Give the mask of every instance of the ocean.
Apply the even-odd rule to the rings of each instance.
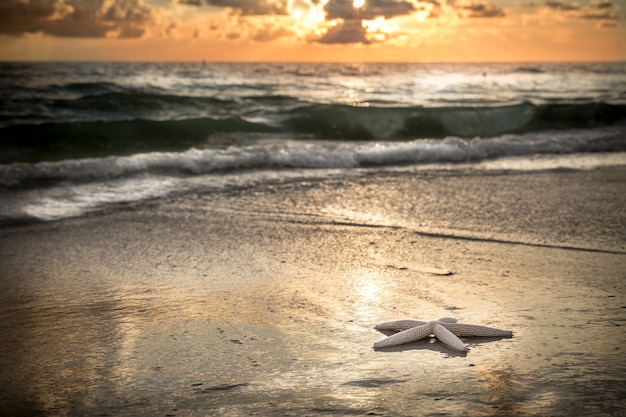
[[[116,204],[158,198],[178,193],[211,193],[268,183],[370,174],[385,170],[429,168],[450,169],[491,166],[506,169],[534,166],[538,169],[559,167],[544,161],[565,155],[584,155],[595,158],[593,164],[626,164],[626,62],[606,63],[408,64],[216,63],[0,63],[0,224],[56,220],[78,216]]]

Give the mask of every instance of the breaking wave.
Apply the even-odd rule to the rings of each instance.
[[[200,149],[193,148],[180,152],[156,152],[138,153],[126,156],[113,156],[32,163],[17,163],[0,165],[0,184],[10,187],[33,184],[67,182],[87,182],[148,175],[177,177],[251,170],[278,169],[345,168],[450,162],[473,162],[500,157],[539,154],[560,154],[580,152],[609,152],[626,151],[626,127],[608,127],[600,129],[588,129],[553,131],[519,134],[507,134],[487,139],[451,137],[441,140],[383,141],[327,141],[261,140],[250,145]]]
[[[182,151],[194,147],[200,148],[213,147],[219,144],[248,141],[257,134],[286,135],[289,139],[367,141],[407,141],[419,139],[470,138],[491,138],[505,135],[558,130],[593,129],[626,125],[626,105],[599,103],[537,105],[525,102],[512,105],[476,107],[363,107],[335,104],[299,106],[279,113],[250,114],[243,116],[194,118],[179,120],[156,120],[148,119],[31,124],[17,124],[0,129],[0,163],[71,159],[153,152]],[[271,101],[286,101],[290,97],[277,96],[266,98]],[[237,133],[237,139],[223,140],[231,133]],[[173,99],[166,95],[165,100]]]

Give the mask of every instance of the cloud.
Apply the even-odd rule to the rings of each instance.
[[[567,3],[556,0],[549,0],[544,4],[548,7],[556,11],[566,12],[568,17],[576,19],[613,21],[621,19],[618,15],[611,10],[613,7],[613,3],[609,0],[599,0],[591,1],[589,5],[584,7],[579,5],[576,3]],[[602,27],[612,27],[614,26],[607,24],[600,26]]]
[[[346,20],[353,19],[372,19],[376,17],[383,17],[388,18],[401,15],[406,15],[416,10],[413,1],[397,0],[368,0],[363,7],[358,9],[353,6],[353,0],[329,0],[325,2],[321,0],[296,0],[292,1],[282,0],[177,0],[179,4],[194,6],[206,5],[233,9],[238,11],[243,15],[285,15],[295,5],[300,9],[307,10],[314,6],[323,8],[327,20],[342,19]],[[438,4],[438,0],[422,0],[429,3]]]
[[[112,22],[137,23],[141,23],[150,21],[152,17],[152,9],[139,0],[115,0],[108,8],[104,7],[102,9],[103,13],[102,20]]]
[[[243,15],[283,15],[287,13],[287,0],[178,0],[179,3],[194,6],[208,5],[233,9],[238,11]]]
[[[505,15],[504,11],[499,7],[491,3],[485,2],[475,2],[458,6],[459,9],[469,12],[468,17],[473,18],[485,18],[500,17],[504,17]]]
[[[596,0],[598,1],[593,1],[591,2],[591,6],[598,9],[605,9],[612,8],[613,6],[612,2],[607,0]]]
[[[583,13],[578,16],[579,18],[584,19],[592,20],[596,19],[605,20],[616,20],[619,18],[614,13],[606,11],[607,12],[593,12]]]
[[[329,0],[324,7],[325,17],[327,21],[340,21],[337,25],[329,29],[321,38],[317,38],[316,42],[328,44],[347,44],[354,43],[369,44],[373,41],[367,37],[368,29],[364,26],[364,21],[371,21],[377,19],[390,19],[395,17],[409,15],[420,10],[412,2],[401,0],[367,0],[362,8],[354,8],[352,0]],[[429,2],[435,2],[438,0],[429,0]]]
[[[505,17],[506,15],[502,8],[486,0],[463,0],[459,1],[455,0],[447,0],[447,4],[457,11],[457,12],[460,17],[473,18],[484,18]]]
[[[558,10],[567,11],[580,10],[581,7],[576,3],[566,3],[561,1],[555,0],[548,0],[550,1],[546,1],[545,5],[550,8]]]
[[[25,33],[41,32],[48,35],[63,37],[104,37],[108,36],[125,37],[141,37],[145,31],[144,26],[153,20],[155,14],[153,9],[140,0],[2,0],[0,7],[0,33],[19,35]]]
[[[608,21],[604,21],[599,23],[598,27],[603,29],[606,28],[610,29],[615,28],[617,27],[617,23]]]
[[[407,15],[416,10],[413,3],[406,1],[382,0],[368,0],[363,7],[358,9],[353,6],[353,0],[331,0],[325,5],[326,19],[359,19],[373,19],[377,17],[381,17],[390,18],[403,15]]]
[[[271,24],[265,24],[264,26],[257,30],[252,37],[253,40],[259,42],[268,42],[273,41],[280,38],[289,36],[294,35],[292,31],[282,27],[276,27]]]
[[[371,42],[366,37],[366,30],[362,25],[362,21],[358,19],[349,19],[332,28],[316,42],[327,44],[343,44],[358,43],[367,44]]]

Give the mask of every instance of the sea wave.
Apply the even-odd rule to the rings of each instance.
[[[441,140],[386,141],[323,141],[263,140],[246,146],[231,146],[220,149],[202,149],[192,148],[182,152],[157,152],[141,153],[125,156],[114,156],[33,163],[17,163],[0,165],[0,184],[9,187],[25,186],[64,182],[88,182],[147,175],[170,176],[174,177],[255,170],[282,169],[345,168],[450,162],[474,162],[501,157],[537,154],[560,154],[580,152],[607,152],[626,151],[626,127],[608,127],[608,128],[542,132],[521,134],[509,134],[486,139],[467,139],[452,137]]]
[[[534,66],[519,66],[521,67],[516,67],[513,71],[513,72],[518,73],[540,74],[545,72],[544,70],[538,67]]]
[[[0,130],[0,134],[3,138],[0,142],[0,163],[19,162],[32,162],[46,160],[74,159],[95,156],[122,155],[155,151],[180,151],[195,146],[206,146],[208,137],[213,134],[223,134],[231,132],[276,132],[275,128],[256,123],[248,122],[239,118],[214,119],[210,118],[197,119],[160,121],[148,120],[140,120],[105,122],[65,123],[50,123],[34,125],[15,125]]]
[[[626,121],[626,105],[616,105],[604,103],[594,103],[550,104],[537,105],[527,102],[498,106],[409,107],[405,108],[333,105],[316,105],[293,110],[285,124],[300,133],[313,133],[322,138],[349,139],[443,138],[449,136],[457,136],[467,138],[478,137],[490,137],[510,133],[520,133],[550,129],[592,128],[611,125]]]
[[[119,92],[124,90],[123,86],[113,82],[91,81],[93,82],[71,82],[64,84],[54,84],[49,87],[50,90],[57,91],[62,91],[66,90],[85,95],[97,95],[115,92]]]
[[[251,134],[267,134],[280,135],[292,139],[306,139],[364,141],[392,141],[422,139],[467,138],[490,138],[510,134],[519,134],[552,130],[588,129],[626,125],[626,105],[599,103],[546,104],[539,105],[524,102],[499,106],[465,107],[460,106],[438,107],[401,107],[355,106],[335,104],[322,104],[298,106],[278,113],[253,112],[243,116],[207,117],[178,120],[156,120],[148,119],[11,125],[0,129],[0,163],[21,162],[36,162],[46,160],[73,159],[97,156],[124,155],[140,152],[165,151],[182,151],[191,147],[210,147],[226,134],[240,133],[239,141],[246,141]]]
[[[110,112],[114,111],[119,113],[129,111],[129,110],[142,112],[157,110],[174,106],[179,109],[187,107],[196,108],[211,109],[215,106],[224,106],[236,104],[231,100],[224,100],[212,97],[187,96],[139,91],[125,91],[121,92],[108,92],[97,96],[91,95],[70,101],[59,101],[54,104],[60,108],[75,109],[87,108],[92,112],[105,111]]]

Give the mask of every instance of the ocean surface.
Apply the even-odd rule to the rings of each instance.
[[[188,192],[216,192],[263,183],[367,174],[381,170],[484,167],[503,169],[546,169],[563,167],[564,155],[580,157],[565,167],[577,168],[608,164],[626,164],[626,63],[489,64],[311,64],[171,63],[0,63],[0,223],[56,220],[80,215],[115,203],[130,202]]]

